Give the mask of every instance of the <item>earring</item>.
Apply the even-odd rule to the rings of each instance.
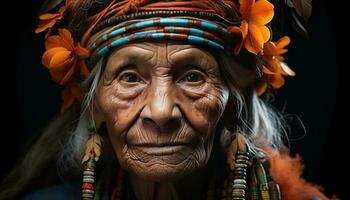
[[[245,200],[245,191],[247,183],[246,177],[247,173],[247,169],[250,158],[250,154],[248,150],[247,143],[246,139],[242,133],[238,132],[234,134],[234,137],[230,146],[227,153],[228,153],[227,158],[227,162],[230,168],[233,172],[234,178],[232,184],[232,191],[231,195],[232,199],[239,200]]]
[[[82,160],[83,169],[82,192],[82,200],[93,200],[95,193],[95,168],[97,161],[98,161],[101,154],[101,145],[103,140],[102,139],[98,133],[97,134],[95,123],[93,120],[90,120],[87,125],[87,128],[90,133],[90,135],[86,145],[86,148],[84,156]]]

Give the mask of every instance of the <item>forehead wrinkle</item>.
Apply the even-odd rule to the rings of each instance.
[[[215,58],[211,53],[191,45],[187,45],[180,49],[176,48],[171,49],[168,55],[169,62],[173,65],[179,64],[180,63],[185,62],[189,64],[193,64],[206,70],[213,70],[218,67],[217,62]],[[180,57],[180,60],[176,59]]]
[[[122,49],[117,49],[113,52],[111,54],[108,58],[106,65],[106,71],[105,73],[113,75],[116,71],[118,71],[124,66],[128,64],[136,64],[139,68],[140,66],[142,71],[149,67],[152,67],[156,61],[155,60],[155,53],[153,48],[153,50],[145,45],[139,44],[130,44],[126,46],[121,48]]]

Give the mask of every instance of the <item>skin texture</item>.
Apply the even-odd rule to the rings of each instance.
[[[106,124],[109,137],[121,166],[131,174],[131,182],[136,193],[144,193],[143,199],[158,199],[166,198],[163,194],[170,194],[174,200],[178,196],[170,182],[190,174],[204,167],[207,163],[211,153],[214,135],[218,122],[224,111],[228,100],[228,90],[221,80],[218,63],[212,54],[195,46],[172,43],[142,43],[138,44],[130,44],[113,51],[107,59],[106,66],[97,90],[96,113]],[[157,186],[158,195],[148,191],[154,191]],[[167,183],[156,186],[155,182]],[[140,182],[145,183],[140,187]]]

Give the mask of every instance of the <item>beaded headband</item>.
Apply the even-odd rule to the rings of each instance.
[[[147,41],[148,40],[169,40],[185,42],[193,44],[206,46],[218,50],[223,50],[232,48],[233,44],[225,45],[225,41],[233,41],[232,34],[223,27],[215,23],[201,19],[177,18],[168,17],[166,18],[156,18],[144,20],[121,27],[116,27],[109,30],[97,39],[93,44],[88,47],[92,53],[89,60],[89,66],[94,66],[100,58],[108,54],[111,48],[115,48],[130,42],[137,40]]]
[[[284,62],[283,54],[288,50],[284,48],[290,43],[289,37],[283,37],[275,43],[271,41],[270,30],[266,25],[272,20],[274,13],[274,6],[268,0],[241,0],[237,1],[231,0],[207,0],[156,2],[149,0],[112,0],[107,6],[87,20],[89,25],[80,36],[74,32],[76,27],[60,26],[58,22],[68,16],[69,11],[83,9],[78,6],[84,5],[84,1],[76,0],[66,0],[56,13],[44,13],[39,16],[40,21],[36,33],[49,30],[46,36],[45,46],[46,50],[42,58],[42,62],[49,70],[53,80],[66,87],[62,92],[63,104],[61,108],[62,112],[72,106],[76,101],[81,102],[84,97],[79,85],[80,76],[86,77],[97,62],[114,48],[136,41],[171,40],[203,46],[217,50],[238,54],[242,48],[259,57],[257,67],[263,74],[256,82],[257,95],[263,94],[269,86],[273,88],[280,88],[284,83],[284,76],[294,76],[295,74]],[[58,36],[51,34],[57,29]],[[80,38],[80,42],[75,42],[74,38]]]

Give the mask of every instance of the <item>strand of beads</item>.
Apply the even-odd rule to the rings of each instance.
[[[262,200],[270,200],[269,189],[266,176],[265,170],[262,164],[260,163],[259,163],[255,166],[255,170],[259,184],[259,188]]]
[[[249,154],[248,150],[247,152],[243,153],[241,152],[237,152],[237,156],[236,161],[234,172],[234,177],[232,189],[232,200],[244,200],[246,195],[245,196],[246,182],[247,169],[250,157]]]
[[[94,158],[92,155],[88,161],[84,163],[83,174],[82,194],[82,200],[93,200],[95,191],[94,193],[95,174],[95,163]]]

